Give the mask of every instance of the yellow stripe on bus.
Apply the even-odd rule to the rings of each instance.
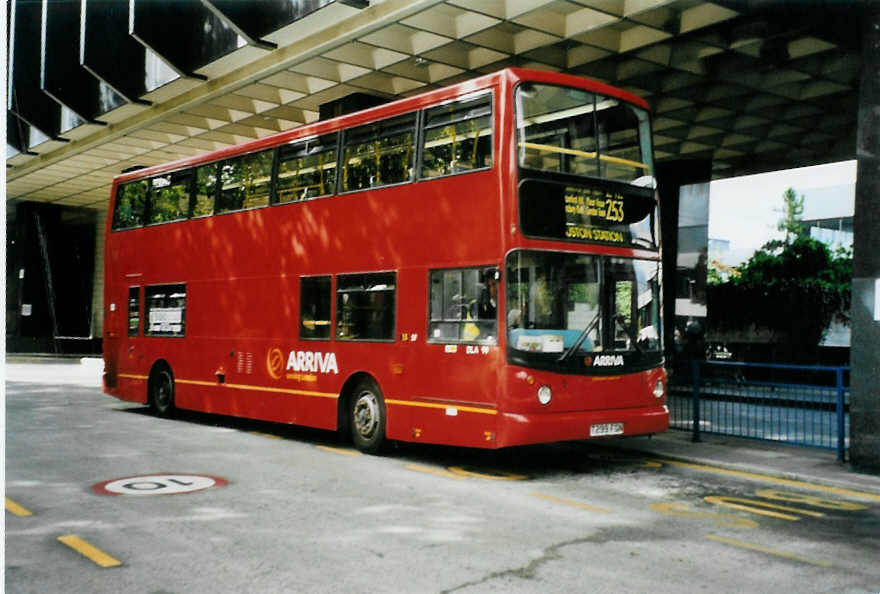
[[[498,411],[494,409],[489,409],[449,404],[430,403],[402,400],[395,400],[387,399],[386,404],[426,408],[443,409],[455,409],[456,411],[476,413],[476,414],[497,415]]]
[[[299,390],[286,388],[239,384],[233,384],[194,380],[179,379],[175,379],[175,383],[213,387],[224,387],[232,389],[279,393],[305,396],[325,398],[338,399],[338,394],[313,391]]]
[[[117,377],[124,379],[143,380],[147,380],[148,376],[144,375],[126,374],[119,373]]]
[[[332,399],[338,399],[340,394],[276,387],[241,384],[219,383],[215,381],[180,379],[175,379],[175,383],[190,385],[210,387],[223,387],[231,389],[276,393]],[[412,407],[437,409],[488,415],[497,415],[498,411],[493,409],[451,404],[431,403],[405,400],[385,399],[386,404]],[[119,374],[119,377],[131,379],[148,379],[148,376],[144,376],[124,374]]]

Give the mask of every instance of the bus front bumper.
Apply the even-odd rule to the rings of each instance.
[[[526,414],[510,413],[502,413],[499,423],[495,447],[506,447],[519,445],[593,439],[610,436],[630,436],[660,433],[668,429],[669,421],[669,411],[665,405],[653,407],[633,408],[610,410]]]

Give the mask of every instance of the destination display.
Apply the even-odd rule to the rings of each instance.
[[[571,183],[563,180],[527,179],[520,183],[520,223],[524,234],[531,237],[618,245],[632,247],[655,247],[654,222],[657,207],[653,189],[598,180],[585,183]]]
[[[625,203],[624,196],[617,192],[603,190],[599,188],[586,188],[570,186],[565,186],[564,203],[566,229],[565,234],[566,238],[593,241],[606,241],[614,243],[624,243],[625,239],[624,234],[620,231],[608,228],[624,221],[625,217]]]

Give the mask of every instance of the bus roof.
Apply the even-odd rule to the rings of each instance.
[[[528,81],[576,87],[622,100],[648,110],[647,102],[636,95],[594,79],[574,75],[522,68],[508,68],[493,73],[448,86],[334,118],[303,125],[294,129],[235,145],[158,165],[142,168],[117,175],[114,179],[114,184],[154,176],[261,150],[288,143],[299,139],[325,134],[398,115],[495,86],[505,81],[512,85],[522,81]]]

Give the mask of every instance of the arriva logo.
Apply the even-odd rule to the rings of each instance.
[[[327,353],[307,351],[290,351],[285,363],[285,359],[281,350],[277,348],[269,349],[266,362],[269,375],[274,379],[279,380],[287,373],[287,378],[291,377],[290,373],[307,373],[338,374],[339,370],[335,353]]]
[[[269,374],[273,379],[278,380],[282,378],[284,371],[284,357],[280,349],[274,348],[269,351],[267,358],[267,370]]]
[[[596,357],[593,363],[593,367],[607,367],[624,366],[624,359],[622,355],[602,355],[597,357]]]
[[[291,351],[288,357],[286,371],[305,372],[318,372],[326,374],[331,373],[338,374],[339,372],[335,353],[325,353],[306,351]]]

